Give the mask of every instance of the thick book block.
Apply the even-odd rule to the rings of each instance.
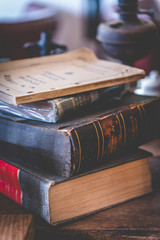
[[[74,51],[58,55],[47,56],[39,58],[12,61],[8,63],[2,63],[0,66],[0,100],[15,105],[47,99],[54,98],[97,89],[134,81],[144,78],[144,71],[133,67],[127,66],[121,64],[98,59],[92,51],[88,49],[82,48]]]
[[[137,197],[142,196],[152,191],[152,185],[151,176],[148,159],[151,154],[138,148],[134,153],[125,155],[122,157],[110,162],[99,169],[95,169],[79,176],[70,178],[61,177],[45,171],[31,168],[27,168],[22,165],[13,165],[7,161],[3,160],[0,160],[0,192],[31,211],[42,216],[46,221],[52,224],[57,224],[72,220],[98,211]]]
[[[158,114],[160,107],[160,98],[154,98],[142,96],[137,96],[133,94],[125,97],[122,100],[115,103],[106,110],[107,103],[104,103],[104,106],[97,106],[98,110],[95,109],[86,115],[64,123],[52,124],[24,120],[20,121],[12,121],[5,118],[0,118],[0,152],[3,157],[15,162],[47,169],[52,169],[62,176],[69,176],[77,174],[101,165],[113,157],[121,154],[126,151],[134,148],[150,140],[158,134],[160,126],[160,115]]]

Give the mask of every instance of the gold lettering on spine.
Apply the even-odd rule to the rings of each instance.
[[[104,135],[102,127],[99,121],[97,121],[98,124],[100,128],[102,136],[102,153],[101,157],[103,157],[104,151]]]
[[[126,144],[126,130],[125,121],[123,116],[121,112],[120,114],[121,118],[122,118],[124,130],[124,147]]]
[[[70,98],[73,106],[73,110],[75,111],[76,107],[75,99],[74,98]]]
[[[143,120],[146,119],[147,120],[149,118],[146,117],[146,113],[143,105],[142,104],[140,105],[142,112]],[[145,124],[142,125],[143,132],[144,131],[148,130],[146,128],[147,123],[146,125],[146,122],[148,121],[145,121]]]
[[[96,126],[94,122],[93,124],[94,126],[96,131],[97,137],[98,147],[97,158],[97,162],[99,158],[100,148],[100,144],[98,131]]]
[[[135,142],[137,135],[138,130],[137,123],[138,119],[136,117],[136,113],[134,115],[134,110],[136,112],[137,110],[136,111],[137,107],[136,109],[137,106],[133,106],[132,108],[132,105],[130,109],[131,113],[131,117],[130,115],[131,123],[131,129],[132,137],[132,141]]]
[[[61,118],[63,114],[63,110],[61,105],[59,101],[56,101],[57,109],[58,109],[59,119]]]
[[[85,96],[82,95],[78,97],[78,105],[81,107],[83,107],[83,105],[85,101]]]
[[[122,128],[120,120],[118,115],[116,113],[116,117],[118,121],[120,130],[120,136],[122,139]],[[120,142],[121,142],[121,141],[120,140]]]
[[[144,119],[146,119],[146,114],[144,106],[142,104],[140,105],[144,114]]]
[[[77,95],[77,97],[75,97],[75,108],[76,106],[75,111],[76,109],[77,107],[77,109],[82,107],[83,105],[83,100],[84,102],[83,98],[83,94],[81,95]]]
[[[137,107],[140,115],[141,121],[142,125],[143,123],[143,116],[140,106],[138,105]]]
[[[78,165],[77,171],[78,173],[81,165],[81,146],[79,137],[77,132],[74,128],[74,131],[76,135],[79,147],[79,152]]]
[[[141,121],[141,125],[143,126],[143,115],[142,111],[140,107],[140,105],[138,105],[137,108],[139,112]]]

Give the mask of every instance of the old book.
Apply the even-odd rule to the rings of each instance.
[[[102,89],[95,90],[83,93],[76,94],[69,96],[47,100],[40,101],[24,104],[16,106],[0,101],[0,117],[4,114],[8,114],[9,119],[9,115],[12,120],[12,116],[19,117],[32,120],[36,120],[46,122],[50,122],[54,123],[72,118],[77,114],[83,113],[89,109],[95,102],[100,104],[104,101],[108,101],[108,104],[118,98],[127,91],[127,87],[122,84],[121,85],[117,85]]]
[[[67,178],[54,175],[46,171],[31,168],[27,168],[22,165],[17,165],[15,166],[4,160],[0,160],[0,192],[31,211],[42,216],[46,221],[52,224],[56,224],[68,221],[86,215],[93,213],[112,206],[137,197],[142,196],[152,191],[152,185],[151,176],[148,159],[151,154],[143,150],[137,149],[133,153],[124,155],[121,158],[115,159],[99,169],[94,169],[91,171],[72,178]]]
[[[0,66],[0,100],[15,105],[47,99],[59,97],[102,88],[124,83],[129,82],[136,81],[144,77],[144,71],[136,68],[98,59],[92,51],[88,49],[83,48],[75,51],[62,54],[30,59],[18,60],[7,63],[2,63]]]
[[[134,148],[152,139],[158,134],[160,126],[160,117],[158,113],[160,108],[160,98],[153,98],[131,94],[123,97],[121,101],[116,102],[111,106],[110,104],[110,109],[106,110],[106,104],[104,101],[104,106],[97,106],[99,110],[91,109],[88,115],[80,116],[76,119],[57,124],[52,124],[25,120],[19,121],[15,121],[5,118],[0,118],[0,151],[2,156],[18,163],[40,167],[47,169],[52,169],[62,176],[71,176],[91,169],[91,167],[101,165],[110,158],[121,154],[126,151]]]

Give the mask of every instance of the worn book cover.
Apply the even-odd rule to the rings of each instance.
[[[133,67],[127,66],[121,64],[98,59],[92,51],[86,48],[82,48],[74,51],[58,55],[47,56],[38,58],[19,60],[0,64],[0,100],[11,104],[15,105],[47,99],[59,97],[102,88],[124,83],[129,82],[136,81],[144,77],[144,71]]]
[[[150,169],[148,163],[148,159],[152,154],[142,150],[138,149],[129,154],[123,155],[123,157],[115,159],[100,168],[93,169],[89,172],[70,178],[61,177],[46,171],[31,167],[25,167],[21,164],[12,165],[8,160],[0,159],[0,192],[32,212],[42,216],[46,221],[52,224],[57,224],[72,220],[107,208],[123,202],[146,194],[152,191],[152,185]]]
[[[96,104],[100,104],[106,101],[109,103],[116,100],[116,99],[121,97],[124,92],[128,91],[128,87],[121,84],[122,85],[117,85],[106,88],[91,91],[83,93],[76,94],[68,96],[57,98],[47,100],[39,101],[23,104],[16,106],[0,101],[0,116],[6,114],[12,119],[13,116],[31,120],[47,122],[52,123],[56,123],[62,121],[68,120],[69,119],[73,119],[76,115],[81,113],[83,114]]]
[[[55,171],[60,175],[69,176],[78,174],[90,169],[94,166],[99,166],[113,157],[122,154],[127,150],[133,149],[157,136],[159,134],[160,124],[160,115],[158,114],[160,107],[160,98],[156,98],[141,96],[131,94],[109,106],[104,101],[104,106],[98,106],[86,114],[82,116],[82,114],[76,118],[72,120],[57,124],[52,124],[25,120],[16,118],[16,122],[6,118],[0,118],[0,151],[3,156],[15,162],[22,163],[26,165],[31,165]]]

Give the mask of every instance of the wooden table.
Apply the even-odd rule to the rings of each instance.
[[[76,240],[87,239],[87,240],[94,239],[115,239],[113,240],[120,239],[141,239],[139,240],[147,239],[151,240],[160,239],[160,139],[152,142],[152,144],[147,144],[143,147],[153,152],[155,156],[150,160],[150,164],[152,173],[153,181],[153,193],[147,195],[127,202],[123,204],[117,206],[82,219],[66,225],[55,227],[50,226],[37,216],[34,216],[35,226],[35,240],[39,240],[44,239],[48,240],[52,239],[57,240],[61,240],[67,239],[71,240],[76,239]],[[25,210],[24,209],[5,197],[0,194],[0,214],[30,214]]]

